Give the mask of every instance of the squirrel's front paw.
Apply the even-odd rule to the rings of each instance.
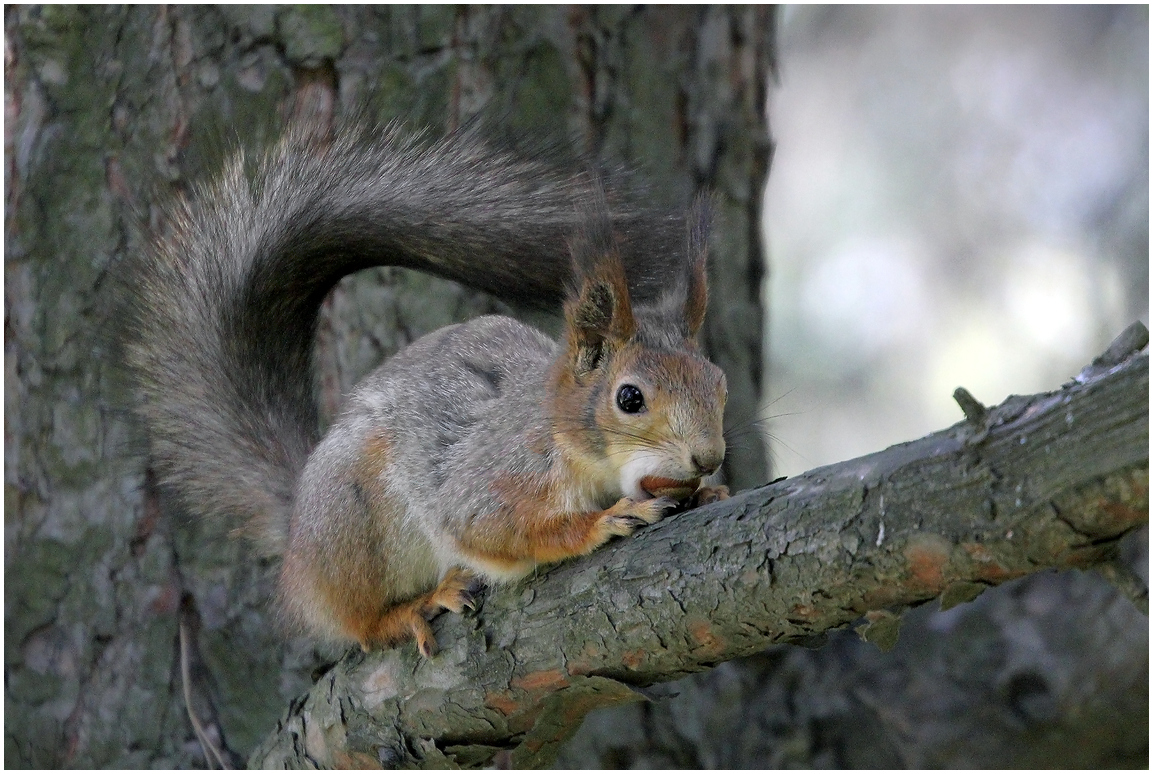
[[[476,606],[474,595],[482,586],[479,578],[471,572],[461,567],[451,569],[441,581],[437,588],[423,599],[420,611],[425,620],[430,620],[444,610],[459,614],[466,609],[475,610]]]
[[[701,487],[695,492],[690,501],[690,507],[697,507],[730,498],[728,486],[723,485],[711,486],[707,485]]]
[[[676,508],[677,502],[669,497],[659,497],[640,501],[625,497],[604,513],[603,524],[610,535],[629,536],[639,527],[652,524],[662,519],[667,513]]]

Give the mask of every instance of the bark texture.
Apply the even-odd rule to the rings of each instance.
[[[258,147],[276,137],[293,103],[334,116],[354,110],[373,121],[399,118],[440,131],[481,113],[506,134],[559,140],[644,169],[660,198],[685,202],[704,185],[716,189],[721,220],[711,271],[715,299],[706,333],[713,356],[729,375],[734,424],[755,416],[760,387],[759,212],[769,150],[762,106],[772,55],[771,12],[763,8],[489,7],[10,6],[5,8],[5,349],[5,566],[6,764],[27,767],[178,767],[204,764],[186,715],[178,630],[182,623],[190,641],[190,702],[209,735],[227,749],[249,752],[275,723],[285,704],[312,685],[312,671],[327,658],[304,641],[283,641],[268,604],[274,568],[210,524],[190,523],[152,486],[110,346],[109,268],[155,216],[152,202],[213,171],[235,145]],[[319,389],[330,412],[351,384],[380,360],[431,329],[505,307],[453,284],[395,269],[350,278],[332,295],[321,335]],[[737,487],[765,481],[764,450],[752,436],[730,453],[728,474]]]
[[[1148,619],[1093,572],[1040,572],[988,590],[975,601],[939,612],[936,602],[915,608],[902,618],[899,641],[886,653],[849,631],[833,631],[820,649],[784,645],[660,687],[659,699],[592,712],[555,762],[558,768],[988,768],[1148,768]],[[1123,540],[1123,546],[1148,546],[1147,526]]]
[[[442,655],[423,662],[411,648],[348,657],[324,676],[307,696],[295,704],[249,761],[253,766],[471,766],[501,763],[519,767],[549,765],[589,710],[643,700],[645,687],[787,642],[803,643],[854,623],[862,639],[889,650],[897,641],[902,614],[910,606],[940,597],[942,609],[970,601],[991,586],[1047,568],[1084,568],[1116,559],[1120,539],[1148,522],[1148,352],[1130,353],[1130,340],[1055,393],[1011,398],[992,411],[966,400],[968,421],[925,438],[743,493],[731,500],[680,514],[582,560],[564,564],[517,585],[490,591],[477,615],[438,618]],[[1031,684],[1019,683],[1014,691],[1027,695]]]

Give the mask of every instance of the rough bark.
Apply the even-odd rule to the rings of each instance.
[[[348,657],[323,676],[307,697],[297,701],[249,761],[253,766],[462,766],[510,763],[517,767],[547,765],[591,709],[644,700],[641,689],[785,642],[803,643],[854,623],[862,638],[887,649],[895,643],[904,609],[938,597],[944,609],[973,599],[988,587],[1047,568],[1083,568],[1113,561],[1122,537],[1148,522],[1148,356],[1141,326],[1058,392],[1010,399],[992,410],[965,399],[967,421],[919,440],[744,493],[728,501],[685,512],[582,560],[558,566],[518,585],[490,590],[476,615],[441,617],[436,630],[444,651],[432,661],[421,661],[412,648]]]
[[[1078,768],[1148,768],[1148,618],[1092,571],[1039,572],[988,590],[975,600],[941,612],[934,601],[915,608],[902,618],[900,637],[892,650],[884,652],[849,629],[831,632],[827,643],[816,649],[783,644],[660,687],[657,699],[593,711],[554,764],[559,768],[750,768],[991,769]],[[1123,538],[1122,547],[1140,555],[1148,545],[1148,526]],[[1131,557],[1147,568],[1147,555]]]

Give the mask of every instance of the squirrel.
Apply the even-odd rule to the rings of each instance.
[[[323,638],[370,648],[414,641],[425,658],[439,650],[428,621],[441,612],[474,608],[477,583],[518,580],[538,566],[583,554],[660,519],[675,507],[727,498],[727,488],[701,484],[724,460],[725,374],[703,356],[696,340],[706,312],[706,211],[699,203],[681,218],[608,202],[616,193],[587,173],[572,174],[493,148],[465,131],[431,143],[396,127],[332,133],[302,125],[290,127],[275,146],[254,164],[238,152],[216,178],[173,200],[147,248],[131,259],[126,354],[138,410],[147,428],[153,469],[194,515],[227,515],[268,554],[283,554],[277,596],[289,623]],[[331,287],[344,275],[376,264],[416,268],[512,299],[563,299],[564,327],[559,342],[509,317],[490,315],[433,331],[406,347],[357,384],[322,438],[313,390],[312,353],[320,306]],[[637,269],[632,294],[626,264]]]

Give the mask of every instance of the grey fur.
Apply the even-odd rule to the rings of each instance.
[[[435,586],[447,570],[462,563],[451,535],[461,535],[472,518],[498,510],[490,485],[496,473],[548,473],[552,455],[530,453],[528,439],[548,434],[548,419],[544,411],[545,375],[556,353],[556,344],[544,334],[506,317],[486,316],[429,333],[394,356],[358,384],[326,435],[313,452],[303,472],[295,505],[293,545],[323,565],[344,566],[343,554],[379,528],[381,549],[373,552],[384,603],[408,599]],[[373,482],[384,487],[387,501],[362,508],[364,521],[374,527],[349,530],[349,513],[359,509],[349,496],[357,487],[356,472],[370,438],[383,436],[394,453]],[[325,605],[312,597],[312,588],[304,584],[282,592],[281,605],[292,623],[339,640]],[[317,518],[314,514],[341,514],[341,518]],[[494,389],[491,374],[499,374],[499,389]],[[382,519],[381,510],[397,516]]]

